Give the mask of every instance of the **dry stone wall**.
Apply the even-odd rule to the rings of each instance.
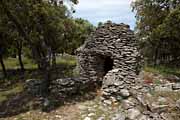
[[[102,87],[103,93],[105,98],[116,96],[116,98],[120,95],[126,97],[130,95],[128,90],[130,86],[134,83],[138,73],[139,73],[140,54],[139,54],[137,46],[136,39],[132,30],[130,30],[129,26],[122,23],[121,24],[117,24],[109,22],[108,22],[103,25],[97,28],[95,32],[91,34],[89,38],[87,39],[86,43],[77,50],[77,54],[79,62],[80,72],[81,79],[86,81],[89,82],[93,82],[95,83],[102,82]]]

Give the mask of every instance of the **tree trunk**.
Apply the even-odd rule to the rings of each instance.
[[[0,55],[0,61],[2,68],[4,76],[5,77],[7,77],[7,73],[3,59],[2,55]]]
[[[52,52],[52,66],[56,68],[56,57],[55,52]]]
[[[22,41],[20,41],[20,43],[18,45],[18,58],[20,66],[22,72],[24,72],[25,68],[24,70],[24,65],[22,59]],[[17,42],[18,42],[18,41],[17,40]]]
[[[158,65],[158,48],[155,49],[154,60],[154,67]]]
[[[20,53],[18,49],[18,56],[19,62],[21,69],[22,72],[24,72],[25,68],[24,70],[24,65],[22,61],[21,51]]]
[[[47,97],[49,94],[49,87],[51,82],[50,69],[50,64],[49,60],[45,57],[41,59],[41,66],[42,70],[41,71],[43,75],[42,90],[41,91],[43,92],[41,93],[43,97]]]

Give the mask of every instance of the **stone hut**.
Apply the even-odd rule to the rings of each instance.
[[[101,85],[105,96],[106,94],[110,96],[115,93],[115,94],[119,94],[118,91],[120,91],[122,86],[123,82],[134,82],[136,78],[139,71],[138,69],[139,53],[137,49],[136,40],[133,32],[128,25],[122,24],[124,23],[119,24],[111,23],[110,21],[97,28],[89,37],[84,44],[84,45],[77,49],[77,55],[79,63],[80,75],[81,79],[85,82],[92,83],[97,83]]]

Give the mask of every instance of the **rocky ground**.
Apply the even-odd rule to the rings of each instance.
[[[90,98],[92,99],[86,100],[79,97],[72,102],[67,102],[55,109],[47,113],[42,111],[38,109],[27,111],[23,113],[10,117],[0,118],[0,120],[180,120],[180,83],[177,82],[180,81],[179,77],[173,75],[165,76],[146,72],[142,72],[140,76],[142,84],[136,87],[138,88],[136,89],[143,88],[144,91],[143,94],[135,94],[137,95],[132,94],[126,99],[122,99],[120,102],[107,100],[106,102],[102,103],[101,91],[97,91],[96,93],[92,93],[84,94],[85,98]]]

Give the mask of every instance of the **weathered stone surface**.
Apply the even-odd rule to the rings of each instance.
[[[172,118],[170,114],[166,113],[162,113],[160,114],[163,119],[164,120],[174,120],[174,118]]]
[[[84,83],[78,78],[65,78],[63,79],[59,79],[52,81],[52,84],[50,88],[51,89],[51,93],[58,95],[61,97],[64,97],[68,95],[72,95],[78,93],[80,91],[82,90],[80,89],[86,89],[82,87],[85,87],[86,82]]]
[[[174,90],[172,88],[172,84],[168,84],[164,85],[161,85],[155,86],[155,92],[168,92]]]
[[[121,24],[117,24],[109,22],[108,22],[103,25],[97,28],[95,32],[92,33],[86,41],[84,45],[79,48],[76,53],[78,57],[80,73],[81,78],[86,79],[95,83],[102,83],[102,90],[104,94],[103,96],[107,99],[111,97],[111,96],[115,97],[120,98],[121,96],[126,98],[130,96],[128,89],[131,88],[131,85],[134,84],[140,69],[140,59],[141,57],[137,49],[136,38],[135,40],[134,32],[130,30],[129,26],[122,23]]]
[[[126,98],[130,96],[130,94],[128,90],[126,89],[122,89],[121,88],[120,93],[123,98]]]
[[[180,82],[180,78],[178,76],[174,75],[169,75],[164,78],[171,82]]]
[[[130,109],[134,108],[136,104],[136,100],[132,99],[134,98],[130,98],[126,100],[123,100],[121,104],[122,104],[123,109],[127,110]]]
[[[122,113],[117,113],[119,114],[115,114],[114,118],[113,116],[111,120],[125,120],[126,118],[124,114]]]
[[[180,109],[180,99],[176,101],[176,107]]]
[[[129,109],[128,112],[128,116],[127,117],[131,120],[135,120],[139,115],[140,117],[141,113],[138,109],[132,108],[134,109]]]
[[[177,84],[173,84],[172,87],[173,90],[180,90],[180,83],[175,83]]]
[[[91,118],[89,117],[87,117],[83,120],[91,120]]]

